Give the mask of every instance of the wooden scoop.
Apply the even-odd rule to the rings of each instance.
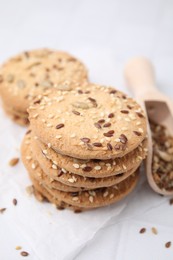
[[[163,125],[167,128],[170,135],[173,134],[173,104],[172,100],[160,92],[156,87],[154,71],[153,67],[151,63],[147,58],[137,57],[129,61],[125,67],[125,77],[127,81],[129,87],[135,96],[135,97],[141,105],[146,113],[149,119],[150,119],[156,123]],[[160,194],[167,195],[173,195],[173,191],[167,191],[164,189],[160,189],[156,184],[153,178],[152,171],[152,156],[153,152],[152,145],[152,140],[150,127],[148,122],[148,155],[146,161],[146,170],[148,181],[152,189],[156,192]]]

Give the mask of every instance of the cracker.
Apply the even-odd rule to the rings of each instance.
[[[49,91],[38,103],[32,105],[28,110],[29,114],[29,118],[33,132],[37,135],[40,140],[53,148],[56,152],[76,158],[83,159],[107,159],[121,157],[130,152],[139,146],[146,136],[147,130],[146,118],[140,106],[132,99],[128,97],[121,92],[111,88],[88,83],[83,87],[86,91],[80,91],[76,89],[72,91],[61,91],[57,92],[53,91]],[[38,118],[34,118],[36,114]]]
[[[84,65],[78,60],[69,54],[67,53],[54,50],[44,49],[39,49],[31,51],[24,52],[10,59],[3,64],[0,70],[0,94],[4,103],[7,108],[12,106],[15,110],[25,112],[30,104],[32,103],[35,98],[42,94],[48,89],[54,88],[58,90],[70,90],[69,83],[72,81],[77,88],[78,84],[87,80],[87,71]]]

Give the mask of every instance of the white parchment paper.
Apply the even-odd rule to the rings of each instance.
[[[0,215],[0,259],[20,259],[20,252],[14,249],[17,246],[22,246],[22,249],[30,253],[28,258],[36,260],[73,259],[78,253],[97,233],[100,229],[117,222],[127,221],[129,217],[132,217],[158,205],[165,199],[157,195],[151,196],[152,193],[142,178],[138,186],[132,194],[122,201],[115,205],[79,214],[75,214],[69,210],[59,211],[49,203],[39,203],[33,196],[29,196],[26,191],[26,186],[31,185],[26,171],[21,161],[14,168],[8,165],[9,160],[14,157],[20,157],[20,144],[26,129],[14,124],[8,117],[7,118],[1,108],[0,113],[0,141],[1,153],[0,186],[0,208],[7,208],[5,212]],[[17,198],[18,203],[15,207],[12,202],[13,198]]]
[[[30,253],[31,259],[63,259],[72,252],[94,236],[97,231],[103,226],[113,217],[119,215],[126,205],[125,201],[116,205],[80,214],[75,214],[69,210],[59,211],[54,208],[51,204],[38,202],[33,196],[28,196],[28,195],[25,189],[30,183],[27,173],[21,161],[14,167],[10,167],[8,164],[9,160],[14,157],[20,157],[20,144],[26,129],[15,124],[7,118],[1,108],[0,115],[0,136],[1,158],[0,181],[0,208],[4,207],[8,209],[0,216],[0,238],[4,238],[1,242],[0,259],[8,259],[10,249],[11,253],[11,257],[14,259],[18,259],[19,252],[15,251],[15,246],[21,245],[23,249]],[[12,202],[13,198],[17,198],[18,203],[15,207]],[[8,244],[8,250],[6,250]]]

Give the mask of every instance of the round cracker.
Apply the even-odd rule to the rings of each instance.
[[[32,130],[39,139],[53,148],[56,152],[76,158],[85,159],[107,159],[121,157],[130,152],[139,146],[146,136],[147,128],[146,119],[140,106],[132,99],[128,97],[123,93],[111,88],[87,83],[85,87],[85,91],[74,90],[69,92],[67,91],[48,91],[46,95],[29,108],[29,118]]]
[[[36,50],[24,52],[10,59],[3,64],[0,70],[0,93],[4,102],[8,106],[13,106],[16,110],[25,112],[30,104],[38,95],[43,94],[46,89],[54,88],[59,89],[69,89],[69,82],[82,82],[87,80],[87,71],[84,65],[78,60],[69,54],[64,52],[54,50],[46,49],[39,49]]]

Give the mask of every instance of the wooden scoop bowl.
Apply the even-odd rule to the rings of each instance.
[[[125,76],[128,86],[135,96],[135,97],[141,105],[146,113],[147,117],[156,123],[163,125],[167,128],[170,135],[173,135],[173,103],[171,99],[160,92],[156,87],[154,71],[153,67],[151,63],[148,59],[140,57],[132,59],[126,64],[125,69]],[[153,177],[152,170],[152,156],[153,152],[152,145],[152,140],[150,127],[148,122],[148,155],[146,161],[146,171],[147,177],[149,184],[154,191],[160,194],[165,195],[173,195],[173,191],[168,191],[164,189],[160,189],[156,184]]]

